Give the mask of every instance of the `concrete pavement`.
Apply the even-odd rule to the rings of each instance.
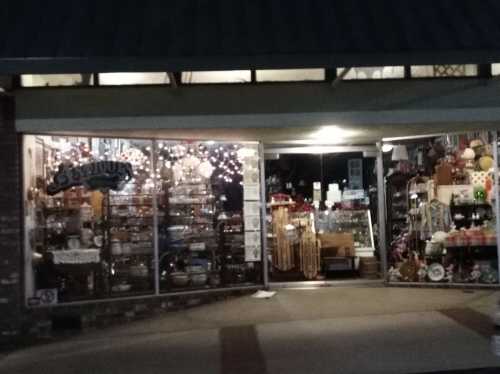
[[[500,367],[500,359],[490,353],[490,334],[493,328],[485,314],[492,312],[500,293],[493,291],[466,292],[449,289],[410,289],[375,287],[342,287],[307,290],[280,289],[276,296],[268,300],[257,300],[248,296],[168,314],[160,317],[82,334],[68,340],[14,352],[0,359],[0,373],[189,373],[271,373],[413,373],[491,367]]]

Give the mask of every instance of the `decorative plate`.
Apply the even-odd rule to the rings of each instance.
[[[444,279],[445,274],[445,270],[443,266],[441,264],[437,263],[432,263],[428,268],[428,276],[430,280],[434,282],[438,282]]]

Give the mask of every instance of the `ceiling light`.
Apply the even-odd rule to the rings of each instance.
[[[386,153],[392,151],[394,147],[392,144],[387,143],[382,145],[382,152]]]
[[[352,137],[357,135],[359,133],[355,131],[343,129],[337,126],[323,126],[318,130],[314,132],[309,137],[314,140],[315,143],[328,144],[339,144],[345,142],[347,138]]]

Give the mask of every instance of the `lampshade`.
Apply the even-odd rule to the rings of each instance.
[[[463,153],[462,155],[462,159],[467,160],[474,160],[475,157],[475,153],[473,149],[471,148],[466,148]]]
[[[404,145],[395,145],[393,149],[392,156],[392,161],[405,161],[409,159],[408,154],[407,147]]]

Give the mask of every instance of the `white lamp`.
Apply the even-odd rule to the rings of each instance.
[[[393,149],[392,155],[391,159],[393,160],[391,161],[406,161],[409,159],[408,154],[407,147],[404,145],[395,145]]]

